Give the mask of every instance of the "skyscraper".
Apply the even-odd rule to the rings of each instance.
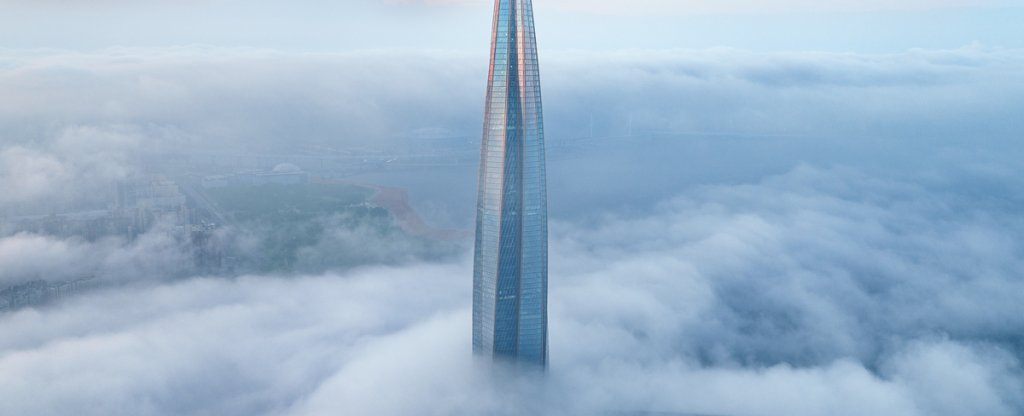
[[[473,349],[476,354],[546,367],[547,362],[547,213],[545,159],[540,81],[531,0],[496,0],[480,165],[474,266]]]

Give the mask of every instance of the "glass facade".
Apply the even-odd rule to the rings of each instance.
[[[527,364],[547,366],[547,210],[545,161],[540,81],[531,0],[495,0],[491,56],[487,92],[479,180],[474,267],[473,348],[475,353]]]

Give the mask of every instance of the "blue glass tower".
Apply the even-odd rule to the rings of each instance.
[[[545,159],[541,97],[537,52],[531,0],[495,0],[491,53],[480,164],[474,265],[473,348],[477,354],[542,367],[547,366],[547,213]]]

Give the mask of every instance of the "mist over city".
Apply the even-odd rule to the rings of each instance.
[[[481,353],[479,300],[486,236],[486,154],[495,68],[488,62],[495,1],[192,1],[0,1],[0,213],[0,415],[987,415],[1024,414],[1024,28],[1024,4],[1018,1],[766,2],[533,0],[543,113],[546,202],[542,370],[524,368],[495,349]]]

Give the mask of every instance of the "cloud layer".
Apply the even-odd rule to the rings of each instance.
[[[1024,411],[1024,319],[1019,300],[1024,256],[1018,114],[1024,95],[1020,51],[969,48],[955,51],[913,51],[897,55],[765,54],[728,50],[570,54],[545,60],[546,106],[552,155],[551,370],[541,379],[474,362],[469,351],[471,269],[468,252],[456,262],[404,241],[333,230],[301,259],[313,265],[338,250],[370,264],[345,272],[165,279],[182,262],[180,248],[157,230],[136,241],[81,241],[20,233],[0,239],[0,283],[95,273],[121,283],[43,307],[0,314],[0,414],[292,415],[347,414],[573,414],[657,412],[739,415],[1015,415]],[[304,145],[394,148],[418,141],[417,131],[477,135],[482,86],[467,82],[485,71],[460,55],[383,52],[347,55],[298,55],[267,51],[188,48],[156,51],[116,50],[96,54],[10,53],[0,63],[4,136],[0,141],[1,207],[11,211],[48,204],[87,205],[112,182],[145,169],[148,161],[177,152],[287,152]],[[453,173],[413,172],[417,193],[438,196],[440,212],[472,204],[472,167]]]
[[[266,148],[283,143],[365,143],[405,136],[422,129],[444,129],[459,135],[478,136],[487,57],[447,52],[373,52],[338,54],[300,54],[248,49],[172,48],[168,49],[113,49],[94,54],[12,52],[0,59],[0,88],[6,95],[0,106],[7,143],[28,137],[40,140],[61,136],[65,127],[100,123],[165,129],[163,142],[182,135],[167,148],[216,144]],[[543,56],[546,107],[553,140],[588,134],[591,116],[598,134],[626,134],[632,120],[633,132],[664,131],[835,136],[902,135],[904,129],[945,138],[975,131],[990,135],[1013,131],[1012,110],[1021,103],[1023,57],[1021,51],[969,47],[957,50],[937,51],[918,50],[886,55],[818,53],[757,53],[730,49],[572,53]]]
[[[1007,157],[1022,150],[1012,145],[1019,136],[1018,109],[1024,106],[1024,55],[1018,50],[971,47],[961,49],[880,55],[799,52],[769,54],[727,49],[558,54],[543,57],[547,138],[554,157],[579,157],[579,148],[603,148],[580,163],[553,163],[552,186],[583,195],[566,200],[564,215],[585,206],[609,205],[608,197],[630,188],[645,205],[685,189],[678,185],[724,180],[749,180],[786,171],[798,163],[922,167],[918,165],[966,151],[979,158]],[[266,50],[198,48],[113,49],[91,54],[63,52],[9,52],[0,59],[0,129],[1,182],[10,192],[0,197],[0,205],[61,202],[105,192],[101,182],[122,177],[171,153],[235,152],[288,153],[319,146],[400,151],[407,148],[430,149],[430,143],[415,138],[427,135],[461,137],[469,155],[480,130],[486,57],[447,52],[436,53],[384,51],[341,54],[296,54]],[[419,200],[449,194],[452,186],[439,182],[417,184]],[[469,190],[474,176],[471,169],[456,175]],[[442,208],[473,205],[463,200]],[[678,154],[694,155],[680,164]]]
[[[1012,415],[1024,409],[1021,355],[1020,262],[1024,230],[1013,212],[995,210],[913,183],[895,181],[849,170],[802,167],[787,174],[745,185],[705,187],[662,203],[651,215],[635,217],[606,216],[556,225],[552,241],[552,367],[545,381],[526,376],[496,377],[469,353],[469,266],[467,262],[364,269],[343,275],[200,279],[95,292],[46,310],[26,310],[0,317],[6,335],[0,348],[0,411],[13,414],[181,414],[519,414],[536,411],[552,414],[646,411],[749,415],[761,414]]]

